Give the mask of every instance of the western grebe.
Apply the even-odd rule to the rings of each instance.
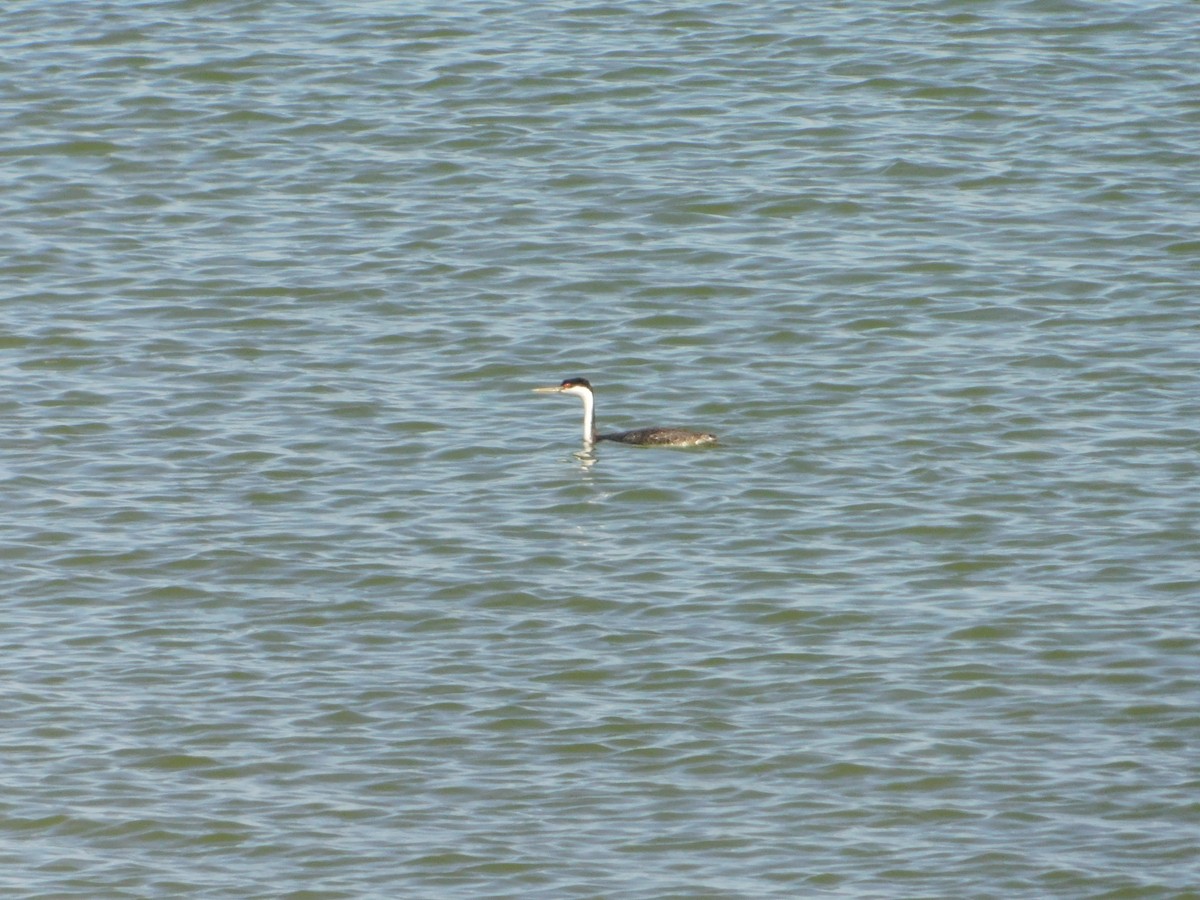
[[[718,440],[715,435],[705,432],[696,432],[672,428],[657,428],[653,427],[598,435],[595,428],[595,405],[593,387],[585,378],[570,378],[561,382],[560,386],[535,388],[533,392],[571,394],[582,398],[584,411],[583,430],[585,443],[591,444],[600,441],[609,441],[642,446],[662,446],[687,447],[714,443]]]

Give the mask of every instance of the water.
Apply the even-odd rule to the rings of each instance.
[[[1200,356],[1196,312],[1200,219],[1197,15],[1186,3],[665,4],[361,3],[345,8],[249,1],[140,4],[9,2],[0,13],[4,146],[0,167],[3,561],[0,889],[18,897],[1197,897],[1200,883],[1200,625]],[[598,385],[601,428],[676,425],[716,430],[722,446],[682,452],[604,446],[580,460],[578,402],[528,391],[579,374]]]

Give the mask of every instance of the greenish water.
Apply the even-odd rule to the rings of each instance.
[[[337,7],[249,2],[9,3],[0,10],[0,237],[2,604],[0,608],[0,888],[9,897],[1195,897],[1200,883],[1200,350],[1196,290],[1200,267],[1200,53],[1194,4],[975,4],[363,3]],[[528,392],[572,375],[593,380],[601,428],[677,425],[717,431],[721,446],[686,452],[604,446],[580,458],[578,402]]]

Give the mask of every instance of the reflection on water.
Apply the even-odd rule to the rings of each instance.
[[[575,459],[579,462],[581,470],[585,471],[589,470],[595,465],[598,460],[598,456],[595,450],[595,444],[592,442],[584,441],[581,450],[577,451],[572,454]]]

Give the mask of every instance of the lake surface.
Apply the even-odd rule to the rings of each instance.
[[[1195,3],[945,2],[902,4],[697,2],[512,3],[17,2],[0,7],[0,158],[1,570],[0,892],[9,897],[397,898],[1193,897],[1200,895],[1200,21]],[[529,392],[573,375],[593,380],[601,428],[676,425],[715,430],[722,444],[690,451],[581,446],[579,401]]]

